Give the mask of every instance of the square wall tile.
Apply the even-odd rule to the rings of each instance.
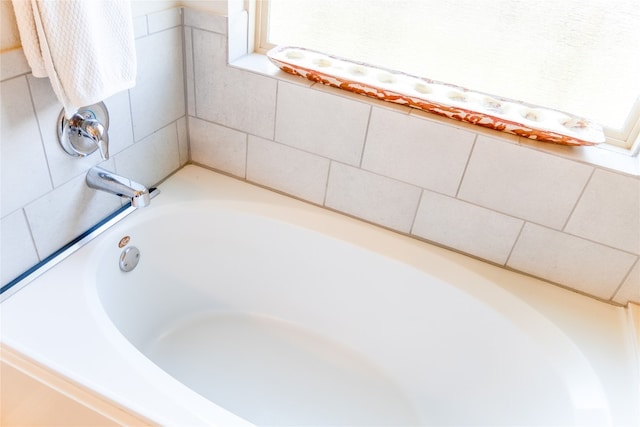
[[[273,138],[274,127],[277,83],[274,79],[227,66],[226,49],[226,38],[222,35],[193,29],[195,93],[196,117],[244,132],[269,139]]]
[[[28,80],[41,129],[41,133],[53,184],[56,187],[83,173],[92,166],[102,161],[100,155],[97,151],[83,158],[70,156],[61,148],[58,138],[57,125],[62,106],[57,99],[48,79],[29,76]],[[109,114],[109,154],[113,156],[133,143],[131,116],[128,91],[122,91],[104,101]]]
[[[22,49],[13,49],[1,52],[0,69],[0,80],[4,81],[5,80],[25,74],[30,73],[31,69],[29,65]]]
[[[137,61],[138,65],[136,86],[130,90],[134,138],[138,141],[181,117],[185,115],[185,106],[182,43],[182,29],[177,27],[172,29],[156,33],[136,40]]]
[[[464,200],[536,223],[557,229],[563,228],[593,170],[592,167],[506,142],[479,135],[473,150],[458,196]]]
[[[328,159],[305,152],[278,143],[249,135],[247,165],[247,180],[269,187],[317,204],[323,204],[330,162]]]
[[[226,36],[196,29],[191,29],[191,37],[193,65],[194,94],[195,114],[200,118],[211,121],[213,116],[221,114],[218,110],[220,106],[214,104],[212,99],[220,89],[217,87],[223,85],[224,72],[227,66],[226,55]],[[275,86],[274,88],[274,106],[275,104]]]
[[[625,176],[597,169],[588,184],[565,229],[566,232],[586,238],[640,255],[640,179]]]
[[[428,189],[454,196],[456,193],[471,151],[475,137],[474,133],[457,128],[443,125],[412,116],[378,108],[373,108],[370,121],[362,164],[363,168]]]
[[[323,91],[283,82],[278,83],[278,94],[276,128],[275,140],[284,144],[355,166],[360,164],[363,146],[371,107],[365,103],[334,95]]]
[[[85,184],[85,175],[80,175],[24,207],[40,260],[47,257],[57,250],[94,225],[109,214],[121,207],[121,202],[120,198],[102,191],[91,189]]]
[[[133,17],[133,24],[134,34],[135,38],[139,38],[148,35],[148,29],[147,18],[146,14],[141,16]]]
[[[411,234],[413,234],[438,243],[467,253],[498,264],[505,263],[523,225],[523,221],[518,219],[483,208],[449,197],[424,190]]]
[[[121,151],[131,146],[134,142],[132,116],[130,106],[130,99],[128,91],[123,91],[103,100],[109,112],[109,149],[110,155],[115,155]],[[98,158],[100,158],[99,154],[95,153]]]
[[[189,8],[183,8],[184,18],[184,25],[187,26],[221,34],[227,34],[227,18],[224,16],[205,12]]]
[[[36,78],[29,74],[28,80],[36,112],[40,126],[40,130],[53,184],[56,188],[82,173],[93,165],[99,162],[100,158],[98,153],[82,158],[69,156],[61,147],[58,140],[57,122],[62,109],[62,104],[58,101],[48,78]]]
[[[631,254],[547,228],[532,224],[527,222],[522,232],[507,263],[509,267],[522,271],[606,300],[611,298],[631,268],[637,257]]]
[[[615,294],[613,300],[621,304],[626,304],[630,301],[640,303],[640,261],[638,261],[633,268],[622,285]]]
[[[0,101],[1,106],[0,110],[1,116],[0,154],[1,216],[3,217],[49,191],[52,187],[48,166],[26,78],[22,76],[2,82],[0,86],[2,94]]]
[[[2,285],[6,284],[35,264],[39,261],[37,254],[23,210],[21,209],[1,219],[0,229],[3,231],[0,235],[1,241],[0,252],[1,258],[0,263],[1,281]]]
[[[180,162],[178,134],[176,123],[172,123],[133,145],[120,153],[115,157],[116,173],[148,187],[157,185],[161,181],[180,167]]]
[[[192,117],[189,120],[189,127],[191,150],[191,160],[197,163],[240,177],[244,178],[245,174],[247,150],[247,134],[202,120]]]
[[[182,25],[182,8],[172,8],[153,13],[148,15],[148,25],[149,33],[154,33]]]
[[[421,190],[417,187],[353,167],[332,162],[326,196],[325,206],[401,232],[409,233],[418,206]]]

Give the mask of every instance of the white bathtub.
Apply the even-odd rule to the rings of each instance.
[[[168,425],[639,425],[638,363],[631,324],[623,308],[610,306],[580,295],[189,165],[165,182],[150,207],[135,212],[2,303],[2,345],[153,422]],[[134,246],[140,250],[140,264],[131,272],[120,271],[118,263],[122,250]],[[124,249],[118,246],[124,235],[131,237]]]

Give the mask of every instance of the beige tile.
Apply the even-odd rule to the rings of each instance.
[[[459,191],[458,197],[464,200],[536,223],[558,229],[563,227],[580,195],[593,169],[588,166],[516,145],[493,139],[480,135],[476,142]]]
[[[359,165],[361,157],[370,109],[366,104],[293,84],[282,82],[278,83],[278,97],[275,141],[351,165]]]
[[[131,146],[134,142],[132,116],[131,114],[129,92],[123,91],[103,100],[109,112],[109,149],[110,155],[115,155],[121,151]],[[92,154],[99,162],[101,160],[98,152]]]
[[[449,197],[424,190],[411,234],[413,234],[438,243],[499,264],[505,263],[523,225],[523,221]]]
[[[185,115],[185,107],[184,84],[182,50],[182,28],[173,28],[136,40],[136,47],[138,58],[138,68],[136,86],[130,90],[134,137],[137,142],[155,131]]]
[[[39,261],[37,254],[23,210],[20,209],[2,219],[0,227],[2,231],[0,234],[1,242],[0,252],[2,259],[0,264],[1,282],[4,285],[35,264]]]
[[[191,36],[193,63],[194,95],[194,100],[196,116],[203,119],[216,122],[215,117],[223,115],[219,110],[219,106],[214,104],[212,100],[214,97],[221,98],[219,94],[215,95],[220,91],[219,87],[223,85],[224,73],[226,69],[226,60],[225,56],[226,46],[226,37],[220,34],[216,34],[196,29],[192,29]],[[275,80],[274,82],[274,93],[275,91]],[[275,103],[275,92],[274,94],[274,105]]]
[[[365,169],[428,189],[455,196],[475,138],[474,133],[428,121],[414,116],[377,108],[373,108],[370,121],[362,164]]]
[[[10,49],[12,50],[5,51],[1,53],[0,68],[0,80],[4,81],[24,74],[30,73],[31,69],[29,65],[22,49]]]
[[[226,38],[221,35],[194,29],[193,34],[194,56],[195,96],[196,112],[199,118],[241,131],[269,139],[273,138],[275,118],[276,91],[277,83],[275,79],[236,69],[226,65]]]
[[[163,179],[180,167],[178,133],[174,122],[135,144],[115,157],[116,173],[146,186],[155,186]]]
[[[56,97],[48,78],[36,78],[30,75],[28,81],[30,87],[35,108],[39,123],[51,125],[42,127],[41,134],[49,168],[52,182],[55,187],[59,186],[82,173],[92,166],[101,161],[100,156],[97,152],[84,158],[73,157],[69,155],[60,147],[57,129],[57,122],[62,106]],[[114,145],[120,142],[118,138],[113,138],[114,142],[110,144],[110,152],[117,151]],[[130,134],[128,143],[132,144],[132,138]]]
[[[409,232],[418,206],[421,190],[417,187],[356,168],[332,162],[325,205],[329,207],[386,227],[403,232]]]
[[[640,179],[625,176],[601,170],[596,170],[574,211],[565,229],[567,232],[640,255]]]
[[[207,13],[189,8],[184,8],[184,25],[204,30],[221,34],[227,34],[227,19],[225,16]]]
[[[56,187],[83,173],[92,166],[102,161],[100,155],[97,151],[83,158],[70,156],[60,148],[57,125],[62,106],[58,101],[48,78],[36,78],[29,76],[28,81],[31,91],[39,123],[43,124],[41,133],[53,183]],[[108,134],[109,138],[109,156],[114,156],[133,143],[132,123],[128,91],[122,91],[104,100],[109,116]]]
[[[110,213],[121,207],[121,201],[119,197],[89,188],[86,184],[84,175],[80,175],[26,206],[25,210],[31,229],[34,241],[40,258],[44,258],[63,246],[94,225]],[[103,167],[112,171],[111,161]]]
[[[139,38],[148,35],[148,27],[147,18],[146,14],[141,16],[133,17],[133,22],[134,34],[135,38]]]
[[[329,168],[329,160],[325,158],[295,149],[278,143],[249,135],[247,163],[247,179],[249,180],[292,195],[317,204],[323,204]]]
[[[1,106],[0,111],[1,115],[0,124],[1,133],[0,138],[0,154],[1,216],[3,217],[49,191],[52,187],[48,167],[36,118],[34,114],[26,78],[21,76],[1,83],[2,96],[0,100]]]
[[[527,223],[522,232],[507,263],[509,267],[537,276],[604,299],[611,298],[636,259],[634,255],[547,228]]]
[[[156,12],[148,15],[148,25],[149,33],[154,33],[182,25],[182,19],[181,8],[172,8]]]
[[[189,120],[190,142],[191,148],[191,158],[194,162],[244,178],[245,174],[247,146],[247,135],[241,132],[195,118],[191,117]]]

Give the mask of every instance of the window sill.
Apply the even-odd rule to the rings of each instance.
[[[455,127],[464,128],[473,132],[484,134],[509,143],[513,143],[583,163],[632,176],[640,176],[640,156],[631,154],[630,150],[623,149],[606,143],[595,146],[582,146],[576,147],[559,145],[537,141],[485,128],[475,125],[457,121],[419,110],[367,97],[343,90],[334,88],[313,82],[303,78],[286,73],[271,63],[267,56],[262,54],[252,53],[241,57],[231,62],[231,67],[292,83],[331,93],[380,107],[394,109],[429,120]]]

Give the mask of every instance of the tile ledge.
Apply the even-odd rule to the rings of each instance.
[[[510,143],[516,142],[518,145],[553,155],[633,177],[640,177],[640,158],[638,154],[632,156],[626,150],[604,144],[597,146],[571,147],[539,142],[526,138],[507,135],[501,132],[491,130],[441,117],[434,114],[426,113],[415,116],[425,119],[434,121],[454,127],[461,127],[478,134],[483,134]],[[231,67],[288,82],[310,87],[313,83],[305,79],[290,75],[282,71],[268,60],[267,55],[256,53],[251,53],[229,63]],[[359,101],[375,105],[379,105],[376,101],[359,95],[355,95]]]

